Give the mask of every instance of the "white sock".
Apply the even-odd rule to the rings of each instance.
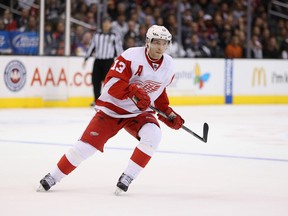
[[[60,182],[66,175],[63,173],[62,172],[58,167],[57,165],[50,173],[52,177],[53,177],[56,182]]]
[[[137,179],[136,178],[143,169],[143,168],[134,162],[130,159],[127,167],[124,172],[124,174],[128,175],[129,176],[133,179]]]

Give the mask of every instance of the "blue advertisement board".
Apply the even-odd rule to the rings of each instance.
[[[5,31],[0,31],[0,53],[4,53],[8,54],[12,53],[12,49],[10,43],[10,41],[9,32]]]
[[[38,54],[39,44],[39,34],[35,32],[26,32],[10,31],[12,32],[4,31],[0,31],[0,52],[5,53],[19,54],[32,55],[36,55]]]

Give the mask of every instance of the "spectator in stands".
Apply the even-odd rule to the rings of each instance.
[[[152,16],[153,15],[146,15],[145,20],[144,18],[144,23],[146,27],[147,28],[148,28],[153,25],[155,24],[155,20],[154,19]]]
[[[288,37],[283,43],[281,53],[281,58],[284,59],[288,59]]]
[[[91,40],[92,40],[92,33],[88,31],[84,33],[81,41],[77,44],[76,45],[75,52],[76,56],[85,56],[89,48]]]
[[[186,50],[191,43],[191,39],[193,34],[199,34],[200,31],[199,30],[198,24],[199,23],[191,21],[189,26],[185,26],[183,29],[182,35],[183,39],[182,37],[182,42],[184,50]]]
[[[168,17],[164,19],[164,26],[166,26],[166,27],[169,31],[174,28],[177,28],[177,19],[175,15],[175,13],[171,13],[167,16]]]
[[[222,49],[225,50],[229,43],[231,43],[232,39],[232,27],[228,24],[224,24],[223,27],[223,32],[218,36],[220,36],[219,39],[219,44]],[[237,39],[233,39],[236,40],[238,41],[237,47],[238,45],[239,47],[239,38]],[[232,44],[232,46],[236,46],[234,45]],[[242,53],[241,56],[242,58]]]
[[[16,21],[13,17],[13,15],[9,9],[6,9],[4,12],[3,21],[5,28],[5,30],[10,31],[16,30],[17,28],[17,23]]]
[[[76,48],[81,42],[83,38],[84,32],[85,34],[84,30],[84,27],[80,25],[77,25],[72,27],[73,31],[71,31],[71,38],[70,36],[71,40],[70,42],[71,44],[71,53],[75,55],[76,54],[75,51],[76,53]]]
[[[243,3],[245,2],[241,0],[237,0],[233,2],[232,12],[233,20],[233,24],[235,24],[239,19],[239,18],[243,17],[246,13],[246,9],[245,11]]]
[[[223,49],[219,46],[218,41],[217,35],[215,34],[210,36],[209,35],[208,42],[208,46],[211,52],[211,58],[224,58],[224,53]]]
[[[137,37],[136,38],[136,46],[145,46],[146,40],[146,34],[147,30],[148,30],[144,24],[143,24],[141,25],[140,25],[139,29],[139,33]]]
[[[38,24],[35,16],[30,16],[28,20],[28,22],[25,27],[20,29],[24,32],[36,32],[38,33],[39,31]]]
[[[226,20],[228,16],[230,13],[230,9],[228,4],[227,1],[222,1],[224,2],[221,2],[220,8],[220,12],[224,20]]]
[[[59,41],[61,42],[58,42],[57,46],[56,55],[61,56],[65,55],[65,42],[63,41]]]
[[[241,17],[237,20],[235,28],[236,28],[240,31],[246,31],[247,30],[246,25],[246,17],[242,16],[244,17]]]
[[[284,38],[283,39],[283,35],[285,35],[285,30],[286,32],[285,25],[285,21],[283,19],[279,19],[276,25],[271,27],[273,28],[273,31],[277,36],[278,43],[281,44]]]
[[[262,33],[260,38],[259,38],[263,46],[263,48],[267,47],[267,43],[268,44],[271,37],[270,30],[267,28],[266,28],[262,30]]]
[[[222,17],[220,13],[218,13],[214,15],[213,24],[213,25],[215,29],[215,32],[216,30],[218,36],[222,34],[223,28],[223,21]]]
[[[241,46],[239,44],[239,37],[236,35],[234,35],[231,40],[229,44],[226,46],[225,51],[225,57],[228,58],[242,58],[243,56],[243,50]]]
[[[135,12],[137,15],[138,19],[137,20],[140,25],[144,23],[144,18],[145,20],[146,15],[143,11],[141,5],[137,5],[135,11]]]
[[[85,22],[90,25],[96,28],[97,24],[96,22],[95,15],[91,12],[87,12],[87,14],[84,19]]]
[[[53,23],[56,23],[60,20],[58,19],[64,18],[65,8],[65,1],[63,0],[48,0],[50,1],[45,1],[46,5],[45,6],[45,16],[47,20]]]
[[[219,4],[220,0],[210,0],[210,3],[209,1],[205,11],[206,13],[212,15],[214,14],[219,10],[220,6]]]
[[[247,48],[246,45],[247,41],[246,43],[246,36],[245,31],[239,30],[237,31],[237,35],[239,39],[239,44],[242,48],[243,52],[243,58],[244,56],[244,50],[245,52]]]
[[[111,17],[112,20],[116,20],[117,16],[116,9],[116,2],[113,0],[108,0],[107,3],[107,13],[109,17]]]
[[[269,42],[266,42],[264,47],[263,50],[263,58],[271,58],[276,59],[280,57],[280,53],[279,46],[278,46],[276,38],[273,36],[271,36],[268,41]]]
[[[97,5],[99,2],[99,0],[85,0],[85,4],[89,7],[92,5],[90,4],[94,4]]]
[[[154,24],[156,24],[156,20],[160,19],[159,18],[163,20],[163,18],[161,14],[161,8],[157,7],[155,8],[153,8],[153,14],[152,15]]]
[[[132,47],[135,47],[136,45],[135,37],[127,36],[124,40],[123,49],[125,50]]]
[[[258,36],[257,35],[253,35],[251,41],[251,58],[253,58],[262,59],[263,57],[262,45],[260,41]]]
[[[139,31],[140,22],[139,21],[139,17],[136,9],[134,9],[130,11],[129,18],[130,21],[134,21],[135,22],[137,31]]]
[[[213,24],[212,17],[211,15],[207,14],[205,15],[204,16],[204,24],[201,34],[202,32],[202,43],[206,45],[208,45],[209,41],[209,38],[215,37],[214,35],[216,34],[216,30]]]
[[[77,19],[85,22],[85,18],[87,14],[88,10],[88,9],[87,5],[83,2],[82,2],[78,4],[77,5],[76,10],[71,12],[73,13],[75,19]]]
[[[97,20],[97,14],[98,10],[97,5],[96,3],[92,3],[89,5],[88,12],[93,14],[94,16],[94,20]]]
[[[153,10],[158,7],[159,9],[159,5],[162,5],[163,3],[163,2],[155,0],[145,0],[147,1],[142,1],[142,4],[141,5],[144,11],[146,11],[145,13],[147,14],[147,7],[148,9],[149,10]],[[151,12],[149,13],[148,14],[152,14]]]
[[[196,20],[196,14],[198,14],[198,11],[201,10],[201,7],[197,0],[190,0],[191,10],[190,8],[192,16],[192,20]]]
[[[123,42],[124,38],[124,37],[128,30],[128,25],[126,21],[126,16],[123,14],[122,14],[117,17],[117,20],[112,22],[112,29],[113,31],[118,33],[119,35],[120,33],[120,36]]]
[[[163,17],[159,17],[155,20],[155,24],[160,26],[164,26],[164,22]]]
[[[65,43],[64,44],[65,38],[65,25],[63,21],[59,21],[57,24],[57,28],[55,32],[53,34],[54,42],[54,46],[52,46],[56,49],[56,53],[59,55],[64,55]]]
[[[119,2],[116,6],[116,15],[117,13],[116,19],[117,21],[117,17],[119,17],[121,15],[125,16],[125,17],[129,14],[126,14],[126,4],[123,2]]]
[[[155,23],[155,21],[153,15],[153,9],[149,6],[144,7],[146,6],[142,7],[143,12],[144,14],[143,13],[144,17],[143,15],[144,22],[147,28],[149,28],[151,25],[151,23]]]
[[[279,34],[278,33],[278,38],[277,39],[279,44],[283,44],[284,43],[286,38],[288,38],[288,25],[286,29],[286,27],[282,27]]]
[[[209,48],[201,43],[198,35],[197,34],[193,34],[191,37],[191,43],[187,48],[185,51],[186,51],[186,57],[198,58],[202,58],[209,57],[211,56],[211,52]]]
[[[24,31],[25,26],[27,26],[30,14],[29,9],[27,8],[23,8],[22,7],[20,16],[17,20],[17,24],[19,32],[20,31]]]
[[[47,55],[54,55],[56,54],[56,50],[54,46],[54,44],[55,44],[52,30],[52,26],[51,23],[47,22],[45,23],[44,42],[44,54]]]
[[[131,37],[135,39],[137,36],[139,32],[139,29],[136,28],[136,24],[134,20],[130,20],[128,23],[128,30],[126,34],[124,35],[124,39],[125,41],[127,37]]]
[[[191,10],[188,8],[184,10],[181,15],[182,17],[181,16],[182,22],[182,26],[189,26],[190,24],[193,20]]]

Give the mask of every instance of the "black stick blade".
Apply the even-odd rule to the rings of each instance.
[[[209,125],[206,123],[204,123],[203,132],[203,140],[206,144],[207,142],[208,137]]]

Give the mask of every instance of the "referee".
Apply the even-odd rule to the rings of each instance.
[[[101,91],[102,83],[111,66],[114,61],[114,58],[118,56],[123,52],[122,41],[120,37],[113,32],[111,30],[112,25],[110,17],[105,17],[102,22],[102,31],[95,33],[93,37],[89,48],[86,54],[83,65],[85,68],[86,62],[90,56],[94,53],[95,60],[94,62],[92,74],[92,80],[94,97],[94,101],[90,106],[94,106],[96,101],[100,95]]]

